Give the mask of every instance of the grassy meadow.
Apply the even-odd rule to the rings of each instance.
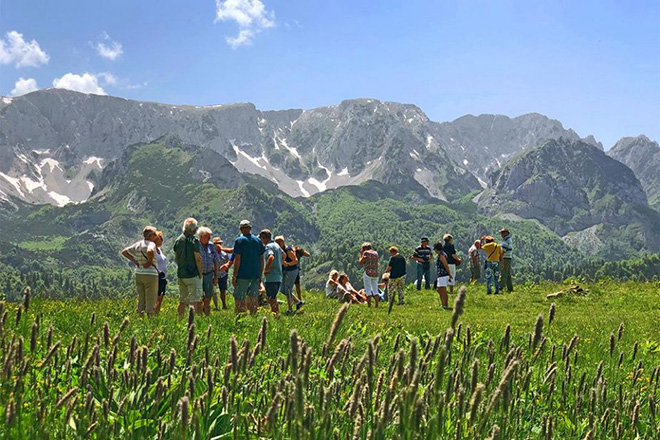
[[[442,311],[436,292],[407,289],[405,306],[395,304],[389,316],[386,307],[344,306],[318,292],[305,292],[306,307],[298,315],[275,317],[262,307],[256,316],[235,316],[231,310],[177,319],[175,297],[166,297],[162,314],[154,318],[140,318],[134,313],[135,301],[41,301],[34,297],[27,303],[2,303],[0,333],[0,438],[169,438],[434,439],[438,438],[563,439],[660,438],[658,385],[660,381],[660,284],[601,282],[584,286],[589,293],[546,300],[546,294],[568,287],[560,284],[521,285],[514,294],[486,296],[484,286],[468,286],[465,295],[454,294],[449,300],[460,302],[453,311]]]

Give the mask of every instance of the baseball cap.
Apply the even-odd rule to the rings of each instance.
[[[249,220],[242,220],[240,223],[240,228],[246,227],[250,227],[251,229],[251,224]]]
[[[425,236],[422,236],[421,239],[422,242],[427,241],[425,242],[429,242],[429,238]]]

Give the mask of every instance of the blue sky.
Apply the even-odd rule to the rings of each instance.
[[[261,109],[308,108],[339,103],[343,99],[366,97],[418,104],[434,121],[452,120],[465,114],[497,113],[513,116],[535,111],[557,119],[583,136],[591,133],[608,148],[619,138],[644,133],[660,141],[660,1],[644,1],[401,1],[197,0],[189,1],[115,0],[111,2],[75,1],[0,0],[0,95],[54,86],[78,88],[134,99],[196,105],[251,101]]]

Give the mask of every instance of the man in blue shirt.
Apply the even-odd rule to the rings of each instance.
[[[264,256],[265,248],[261,241],[258,237],[251,233],[251,224],[247,219],[240,222],[240,229],[241,235],[236,240],[234,246],[234,259],[232,283],[234,287],[235,307],[236,312],[240,313],[245,311],[247,307],[251,314],[255,314],[257,309],[258,301],[258,294],[264,267]]]
[[[280,286],[283,279],[282,260],[283,252],[280,246],[272,238],[272,231],[265,229],[260,232],[259,237],[265,246],[264,286],[266,291],[267,299],[272,311],[276,315],[280,314],[277,300],[277,295],[280,289]]]
[[[514,292],[511,273],[513,253],[513,247],[510,232],[506,227],[499,232],[502,238],[501,248],[503,252],[500,285],[506,288],[509,293]]]

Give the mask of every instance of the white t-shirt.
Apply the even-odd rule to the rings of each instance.
[[[158,272],[162,273],[166,273],[167,267],[167,258],[164,253],[162,249],[160,249],[160,252],[156,252],[155,255],[155,259],[154,259]]]
[[[338,294],[337,287],[330,282],[330,280],[329,279],[326,283],[325,289],[326,297],[331,298],[336,298]]]
[[[139,263],[139,267],[135,268],[135,273],[145,275],[159,275],[156,269],[153,265],[147,268],[142,267],[148,260],[148,251],[153,251],[155,258],[157,255],[156,246],[154,242],[145,240],[141,240],[124,249]],[[156,262],[154,257],[154,263]]]

